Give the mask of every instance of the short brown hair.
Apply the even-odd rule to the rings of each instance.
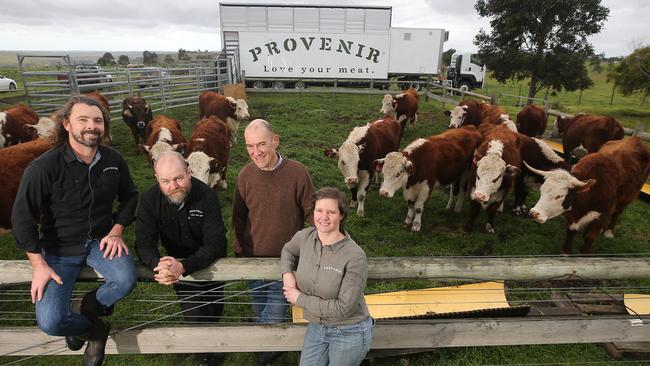
[[[99,101],[84,95],[75,95],[70,97],[61,110],[56,113],[57,124],[56,143],[58,145],[65,143],[68,139],[68,131],[63,126],[63,120],[69,120],[72,108],[77,104],[81,103],[90,106],[95,106],[100,109],[104,122],[104,136],[110,136],[110,114]]]
[[[338,208],[341,215],[341,219],[339,225],[339,231],[345,235],[344,227],[348,217],[349,209],[347,198],[343,192],[336,188],[332,187],[323,187],[314,193],[311,198],[310,207],[310,211],[313,215],[315,208],[316,202],[322,199],[335,199],[338,204]]]

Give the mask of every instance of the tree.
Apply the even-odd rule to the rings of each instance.
[[[121,66],[126,67],[130,62],[129,57],[126,55],[120,55],[118,58],[118,64]]]
[[[110,52],[105,52],[104,55],[97,60],[97,64],[103,66],[111,66],[115,65],[115,60],[113,56]]]
[[[158,56],[155,52],[145,51],[143,53],[143,64],[148,65],[154,65],[158,63]]]
[[[442,64],[446,66],[449,66],[451,62],[451,57],[456,51],[456,49],[452,48],[449,49],[443,52],[442,59]]]
[[[170,65],[168,64],[174,64],[175,62],[175,61],[171,54],[167,54],[165,57],[164,62],[164,64]]]
[[[628,96],[637,92],[644,94],[643,101],[650,93],[650,46],[634,49],[634,52],[627,56],[620,62],[608,73],[608,81],[614,81],[623,95]]]
[[[588,76],[586,62],[593,53],[593,46],[587,41],[587,37],[600,31],[609,13],[609,9],[600,5],[600,0],[576,0],[568,1],[546,0],[478,0],[475,7],[481,17],[489,17],[492,30],[488,35],[482,28],[473,41],[479,48],[479,55],[499,82],[505,82],[510,79],[519,80],[530,78],[529,98],[534,98],[538,90],[545,87],[560,92],[563,88],[569,91],[587,88],[594,84]]]
[[[188,61],[192,59],[185,49],[180,48],[178,51],[178,60],[181,61]]]

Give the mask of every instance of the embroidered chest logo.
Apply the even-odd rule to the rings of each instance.
[[[323,270],[329,271],[333,271],[336,272],[340,274],[342,273],[342,270],[339,269],[331,266],[325,266],[324,265]]]
[[[204,216],[203,211],[199,210],[189,210],[189,216],[192,217],[202,217]]]
[[[118,167],[107,167],[103,169],[102,172],[113,171],[118,171]]]

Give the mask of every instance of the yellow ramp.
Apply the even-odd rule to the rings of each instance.
[[[422,315],[429,313],[448,313],[501,308],[509,307],[505,294],[503,282],[487,282],[481,283],[448,287],[432,288],[392,292],[370,295],[366,295],[365,299],[372,317],[376,319]],[[297,323],[305,323],[302,307],[292,306],[293,321]]]
[[[650,315],[650,295],[640,294],[624,294],[624,303],[626,307],[629,314],[634,315]]]

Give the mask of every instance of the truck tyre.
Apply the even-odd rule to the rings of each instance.
[[[285,85],[286,84],[282,81],[274,81],[272,85],[273,89],[284,89]]]
[[[304,81],[298,81],[294,84],[294,88],[297,89],[304,89],[308,86],[307,85]]]
[[[419,83],[411,83],[410,86],[410,88],[412,88],[416,90],[416,91],[420,91],[421,87],[421,84]]]
[[[264,82],[257,80],[259,81],[254,81],[252,87],[255,89],[260,89],[264,88]]]
[[[459,89],[464,92],[467,92],[471,90],[471,85],[470,83],[466,81],[463,81],[459,83],[458,89]]]

